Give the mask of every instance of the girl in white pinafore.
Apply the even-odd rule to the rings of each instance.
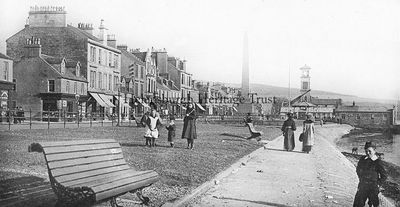
[[[145,122],[146,126],[146,129],[144,137],[147,139],[151,139],[150,147],[154,147],[155,145],[155,138],[156,140],[159,136],[158,127],[162,126],[161,125],[160,117],[158,116],[157,115],[156,110],[153,109],[148,117]]]

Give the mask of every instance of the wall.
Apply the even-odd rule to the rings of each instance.
[[[390,112],[340,112],[336,115],[342,118],[342,123],[345,124],[349,124],[353,126],[369,128],[386,128],[390,126],[390,122],[391,117]],[[373,116],[373,119],[370,117]]]

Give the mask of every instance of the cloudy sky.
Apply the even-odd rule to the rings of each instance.
[[[116,34],[117,44],[125,44],[132,48],[166,48],[170,56],[179,57],[188,61],[188,71],[194,75],[194,79],[240,83],[241,79],[243,35],[247,31],[249,38],[250,64],[250,82],[287,87],[290,79],[291,87],[300,87],[300,73],[299,68],[306,64],[311,67],[311,88],[315,90],[323,90],[371,98],[396,99],[400,94],[400,11],[400,0],[276,0],[154,0],[88,0],[84,1],[70,0],[0,0],[0,52],[5,53],[5,40],[23,28],[31,6],[65,6],[67,13],[67,22],[76,26],[78,22],[92,23],[97,29],[102,18],[110,34]]]

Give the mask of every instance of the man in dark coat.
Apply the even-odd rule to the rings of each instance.
[[[295,148],[294,133],[295,129],[296,131],[296,126],[294,121],[293,118],[293,114],[294,113],[290,112],[287,114],[288,118],[283,124],[281,130],[283,134],[284,138],[284,149],[287,151],[291,151]]]
[[[364,147],[366,155],[361,157],[358,163],[356,170],[359,180],[358,189],[354,200],[353,207],[364,207],[366,200],[369,199],[368,204],[375,207],[379,206],[379,200],[378,196],[379,192],[379,189],[383,182],[387,179],[387,175],[382,162],[378,156],[377,156],[375,151],[376,147],[372,142],[366,142],[365,147]]]
[[[192,103],[189,103],[186,110],[186,114],[183,121],[184,121],[183,129],[182,134],[182,139],[187,139],[187,148],[193,149],[194,141],[197,137],[196,128],[196,114],[195,109]]]

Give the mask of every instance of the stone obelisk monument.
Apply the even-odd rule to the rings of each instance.
[[[249,59],[248,42],[248,38],[247,33],[244,34],[243,45],[243,52],[242,73],[242,77],[241,96],[245,98],[246,102],[249,102],[250,85],[249,80]]]
[[[238,106],[238,112],[243,114],[248,113],[255,113],[257,109],[256,108],[256,104],[252,103],[250,98],[249,95],[250,91],[249,72],[249,49],[248,38],[247,33],[244,34],[243,45],[243,52],[242,73],[242,79],[241,96],[242,98],[240,103]]]

